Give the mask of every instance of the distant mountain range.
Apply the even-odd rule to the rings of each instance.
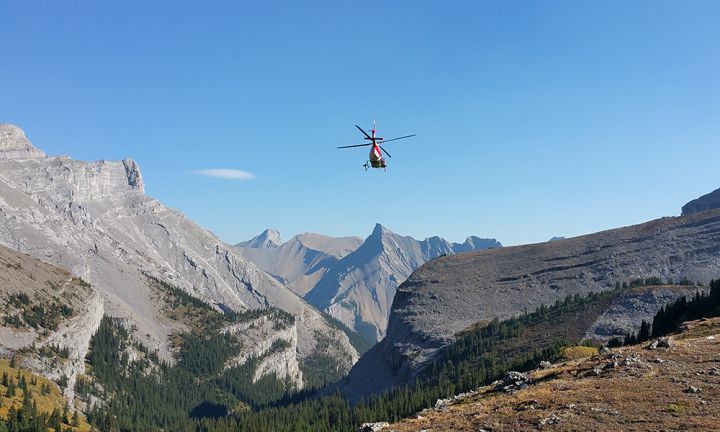
[[[366,240],[355,237],[334,238],[315,234],[302,234],[280,245],[280,235],[276,230],[268,229],[253,239],[236,245],[241,255],[276,278],[316,307],[324,311],[358,333],[372,344],[384,337],[390,308],[397,287],[418,267],[427,261],[440,256],[484,249],[502,247],[501,243],[494,239],[486,239],[470,236],[462,243],[452,243],[440,237],[433,237],[420,241],[407,236],[399,236],[378,223]]]

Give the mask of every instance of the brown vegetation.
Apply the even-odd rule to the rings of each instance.
[[[529,374],[536,381],[529,388],[511,393],[495,392],[491,386],[483,388],[476,394],[459,400],[450,406],[421,412],[415,418],[402,421],[382,430],[400,432],[425,430],[430,431],[533,431],[538,430],[559,431],[612,430],[635,431],[663,430],[720,431],[720,318],[687,323],[683,332],[675,336],[672,347],[651,350],[641,346],[634,346],[563,363]]]

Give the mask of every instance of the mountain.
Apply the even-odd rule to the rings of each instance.
[[[682,207],[682,215],[686,215],[720,208],[720,189],[716,189],[716,190],[691,201],[686,204]]]
[[[280,233],[276,230],[272,229],[266,229],[263,233],[247,241],[240,243],[236,245],[237,247],[258,248],[276,248],[282,244]]]
[[[284,335],[283,352],[287,362],[277,361],[275,372],[297,381],[300,375],[297,370],[321,364],[318,359],[333,364],[334,373],[347,370],[357,358],[357,353],[342,330],[333,325],[318,311],[286,287],[238,254],[235,248],[220,241],[215,235],[192,222],[181,213],[145,195],[143,178],[137,163],[131,160],[86,162],[73,160],[67,157],[49,157],[34,147],[18,127],[2,123],[0,132],[0,243],[36,258],[68,270],[93,286],[102,298],[101,307],[93,313],[124,319],[136,339],[168,361],[173,361],[177,350],[170,340],[191,330],[191,317],[180,315],[169,316],[168,305],[161,300],[164,291],[177,290],[220,311],[246,311],[278,308],[296,317],[289,327],[271,314],[260,318],[251,331],[236,332],[249,355],[260,356],[272,348],[257,341],[263,331],[262,341],[273,340],[273,334]],[[85,358],[87,346],[73,343],[74,357]]]
[[[267,244],[268,233],[274,233],[271,237],[280,240],[280,234],[275,230],[268,229],[258,236],[251,240],[237,244],[236,247],[241,256],[252,262],[264,271],[273,276],[297,294],[303,296],[314,287],[327,271],[335,265],[339,260],[359,247],[362,243],[362,239],[357,237],[344,237],[338,238],[309,233],[297,235],[285,243],[271,247],[263,246],[259,247],[251,245],[261,244]]]
[[[684,279],[707,282],[720,274],[720,209],[679,217],[665,218],[638,225],[558,241],[472,252],[447,256],[430,261],[415,271],[398,289],[394,299],[386,337],[363,356],[340,386],[344,394],[354,398],[384,390],[394,384],[405,384],[433,360],[436,353],[455,339],[457,334],[472,325],[495,318],[509,318],[575,295],[612,290],[620,283],[628,284],[639,278],[673,279],[677,281]]]
[[[365,339],[373,343],[384,336],[391,305],[398,286],[418,267],[427,261],[440,256],[481,249],[502,247],[500,243],[493,239],[482,239],[470,236],[463,244],[451,243],[439,237],[433,237],[420,241],[408,236],[398,235],[377,223],[372,233],[356,250],[344,257],[325,273],[313,288],[305,295],[305,299],[320,309],[324,310],[350,328],[361,334]]]

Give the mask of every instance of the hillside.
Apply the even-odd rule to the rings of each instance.
[[[22,351],[23,355],[18,355],[18,363],[56,381],[67,379],[67,383],[62,389],[68,397],[72,398],[76,374],[84,372],[84,358],[92,335],[100,323],[103,312],[103,302],[97,291],[84,281],[72,275],[69,271],[32,258],[27,255],[0,246],[0,297],[3,307],[0,329],[0,345],[5,356]]]
[[[341,386],[342,393],[353,398],[381,391],[392,385],[406,382],[431,361],[438,350],[452,342],[456,334],[474,323],[498,317],[502,319],[578,294],[610,290],[621,282],[629,282],[637,278],[688,279],[707,282],[720,271],[720,211],[716,210],[686,216],[661,219],[642,224],[579,237],[530,245],[494,249],[442,257],[429,262],[414,272],[399,288],[394,300],[386,338],[364,355]]]
[[[437,408],[422,411],[412,418],[383,427],[382,432],[406,432],[422,430],[443,431],[523,431],[546,430],[554,431],[607,430],[641,431],[656,430],[720,431],[720,318],[706,320],[687,323],[684,330],[673,337],[672,347],[649,350],[642,345],[617,349],[583,358],[564,361],[528,374],[529,388],[508,392],[496,391],[494,385],[483,387],[465,396],[437,403]]]

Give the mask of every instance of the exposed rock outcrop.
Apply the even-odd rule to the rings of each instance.
[[[416,271],[399,288],[394,300],[386,337],[362,357],[342,386],[346,396],[355,397],[383,390],[394,384],[405,383],[434,356],[438,349],[453,341],[456,333],[477,322],[495,317],[506,318],[564,298],[568,295],[613,289],[616,282],[651,277],[708,281],[720,275],[720,209],[681,217],[665,218],[642,224],[574,238],[530,245],[495,249],[443,257],[430,261]]]
[[[720,208],[720,188],[714,191],[689,202],[682,207],[682,215],[686,215]]]
[[[40,150],[35,148],[26,137],[22,129],[7,123],[0,123],[0,160],[9,159],[38,159],[45,158],[46,154]]]
[[[253,383],[267,375],[274,374],[298,390],[303,388],[302,372],[299,367],[297,353],[298,345],[297,326],[293,324],[285,328],[278,329],[276,324],[265,315],[255,320],[227,327],[225,331],[235,335],[240,335],[243,339],[245,347],[242,354],[226,364],[227,368],[243,365],[253,358],[261,359],[256,368],[253,379]]]

